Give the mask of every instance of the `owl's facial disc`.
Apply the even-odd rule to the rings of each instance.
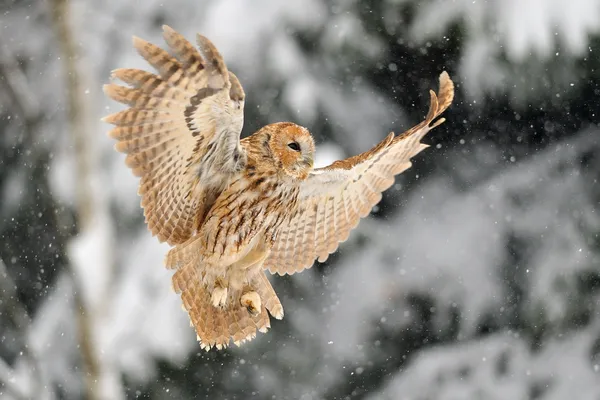
[[[302,157],[298,161],[298,163],[303,165],[309,168],[313,168],[313,158],[312,153],[310,149],[310,145],[308,143],[302,144],[295,140],[291,140],[287,145],[293,152],[300,153],[297,155]]]
[[[276,159],[280,162],[283,169],[287,174],[299,179],[305,179],[313,168],[314,148],[314,142],[310,134],[307,129],[292,123],[279,123],[274,125],[275,129],[275,134],[271,136],[270,145]]]

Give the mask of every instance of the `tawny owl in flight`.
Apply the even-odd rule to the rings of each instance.
[[[172,280],[173,288],[179,293],[203,348],[225,348],[232,340],[237,345],[255,337],[257,331],[265,332],[270,326],[269,314],[278,319],[283,318],[283,308],[265,273],[292,274],[311,267],[315,260],[324,261],[381,199],[381,193],[393,184],[395,176],[411,166],[410,159],[428,146],[419,142],[428,131],[443,122],[443,118],[435,119],[452,103],[454,85],[445,72],[441,73],[439,94],[431,91],[430,108],[425,120],[397,137],[391,133],[370,151],[313,170],[314,144],[312,136],[306,128],[287,122],[274,123],[241,140],[245,94],[237,77],[228,70],[220,53],[207,38],[197,35],[198,50],[171,27],[164,26],[164,37],[171,53],[137,37],[133,41],[135,48],[156,70],[158,74],[132,69],[116,69],[112,75],[130,86],[105,85],[104,90],[109,97],[131,107],[103,119],[116,126],[109,135],[117,140],[116,149],[127,154],[126,163],[141,180],[139,188],[147,224],[153,235],[173,246],[166,258],[166,267],[175,270]]]

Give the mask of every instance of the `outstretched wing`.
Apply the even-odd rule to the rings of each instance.
[[[127,154],[126,163],[141,180],[139,188],[147,224],[153,235],[173,245],[185,242],[194,233],[211,204],[233,174],[245,167],[246,157],[239,140],[243,122],[244,92],[236,76],[228,71],[220,53],[209,40],[201,35],[197,37],[199,52],[182,36],[169,27],[164,25],[164,37],[173,55],[162,49],[137,37],[133,41],[135,48],[157,71],[158,75],[135,69],[116,69],[112,75],[130,86],[126,87],[113,84],[104,85],[104,91],[111,98],[131,107],[103,119],[117,126],[108,134],[117,140],[116,149]]]
[[[444,118],[436,119],[453,102],[454,86],[447,73],[443,72],[440,77],[440,88],[438,96],[430,90],[431,100],[429,112],[424,121],[398,136],[391,134],[371,150],[353,157],[335,162],[327,167],[314,170],[306,181],[302,183],[299,200],[300,204],[298,212],[281,228],[270,254],[264,265],[271,273],[292,274],[312,266],[315,260],[324,261],[336,250],[339,244],[347,239],[351,230],[358,225],[360,218],[367,216],[382,197],[381,193],[394,183],[394,176],[411,167],[410,159],[428,146],[419,142],[424,135],[443,122]]]

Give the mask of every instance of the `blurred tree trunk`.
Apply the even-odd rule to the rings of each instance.
[[[77,220],[79,227],[79,232],[85,232],[92,228],[94,200],[92,188],[90,184],[90,151],[85,119],[85,112],[77,60],[78,56],[69,21],[70,14],[69,9],[70,4],[68,0],[51,0],[50,4],[58,40],[61,51],[66,79],[67,113],[70,134],[72,139],[75,162]],[[83,289],[75,268],[71,267],[71,271],[74,276],[75,288],[75,307],[79,312],[77,321],[81,354],[85,372],[87,399],[99,399],[100,368],[97,351],[95,347],[92,311],[84,298]]]

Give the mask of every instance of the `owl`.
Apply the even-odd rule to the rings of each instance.
[[[159,240],[172,246],[166,257],[166,267],[173,270],[172,286],[180,296],[203,349],[221,349],[233,343],[239,345],[270,328],[270,315],[277,319],[284,317],[283,307],[266,274],[294,274],[312,266],[315,260],[324,261],[381,199],[382,193],[394,183],[394,177],[411,166],[410,159],[428,146],[420,142],[424,135],[445,120],[439,116],[453,101],[454,85],[446,72],[441,73],[439,93],[430,91],[430,109],[423,121],[400,135],[390,134],[372,149],[323,168],[313,168],[315,145],[310,131],[291,122],[272,123],[241,140],[245,94],[239,80],[227,67],[220,53],[206,37],[197,34],[197,48],[168,26],[163,26],[163,35],[170,52],[134,36],[133,44],[140,55],[156,70],[157,74],[135,69],[116,69],[111,75],[128,85],[106,84],[103,89],[108,97],[130,107],[103,119],[115,126],[108,134],[116,140],[115,150],[126,154],[126,164],[140,180],[138,192],[148,228]]]

